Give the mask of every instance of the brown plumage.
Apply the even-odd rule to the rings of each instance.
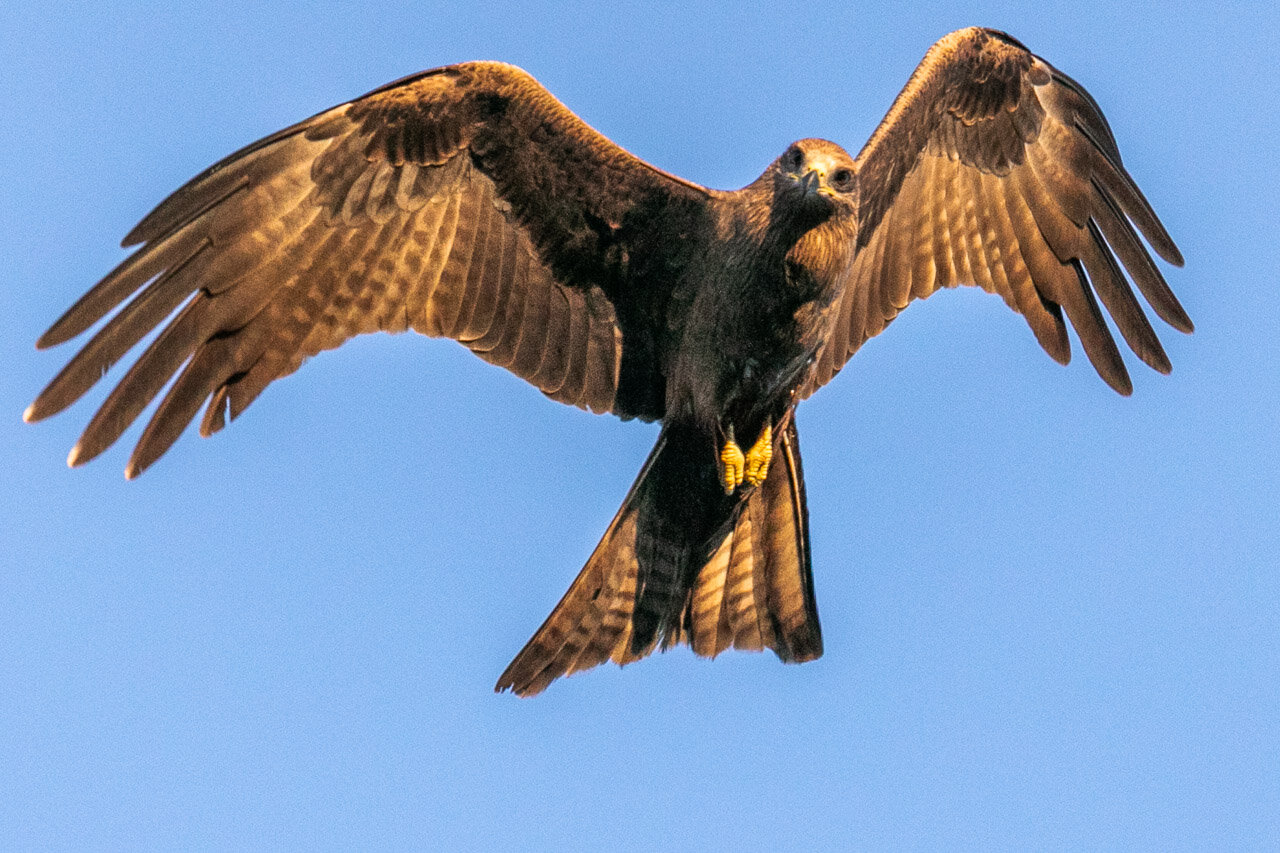
[[[1137,235],[1169,263],[1182,264],[1176,247],[1126,172],[1106,121],[1085,90],[1003,33],[973,28],[948,35],[932,48],[856,160],[834,143],[811,139],[796,142],[751,185],[732,193],[706,189],[647,165],[594,132],[523,71],[500,63],[467,63],[411,76],[274,134],[212,166],[164,201],[123,242],[141,246],[40,337],[39,347],[58,345],[96,326],[98,330],[26,411],[30,422],[58,413],[80,397],[149,332],[165,325],[94,415],[68,461],[80,465],[107,449],[168,385],[127,466],[134,477],[164,453],[204,407],[200,433],[210,435],[308,357],[364,332],[409,330],[452,339],[534,384],[551,398],[592,410],[665,423],[658,443],[601,542],[555,611],[503,674],[497,688],[533,695],[556,678],[612,659],[622,664],[678,642],[711,657],[729,648],[772,649],[785,661],[805,661],[823,653],[810,568],[806,507],[794,409],[914,299],[963,283],[994,292],[1023,317],[1052,358],[1069,361],[1068,320],[1102,379],[1125,395],[1132,387],[1098,300],[1139,358],[1162,373],[1170,364],[1128,282],[1133,281],[1160,318],[1184,332],[1192,326]],[[759,435],[773,462],[735,480],[726,453]]]

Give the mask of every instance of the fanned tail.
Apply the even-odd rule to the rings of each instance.
[[[714,657],[729,648],[755,651],[770,648],[785,662],[803,662],[821,657],[823,649],[812,579],[804,482],[794,419],[779,439],[767,480],[736,507],[736,511],[717,537],[715,549],[699,570],[689,592],[680,633],[672,638],[672,642],[687,642],[698,656]]]
[[[813,589],[802,469],[794,420],[778,436],[771,472],[762,486],[725,497],[719,484],[708,437],[692,428],[671,424],[664,430],[605,535],[555,610],[503,673],[495,688],[526,696],[538,694],[555,679],[611,660],[624,665],[647,655],[655,648],[687,643],[699,656],[714,657],[729,647],[747,650],[771,649],[785,662],[815,660],[823,651]]]

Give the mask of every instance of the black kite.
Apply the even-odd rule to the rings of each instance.
[[[728,648],[771,649],[786,662],[821,656],[794,409],[913,300],[955,285],[978,285],[1021,313],[1050,357],[1069,361],[1068,319],[1101,378],[1124,395],[1131,383],[1098,299],[1138,358],[1164,374],[1171,366],[1121,267],[1162,320],[1185,332],[1193,327],[1134,230],[1166,261],[1180,266],[1180,253],[1125,170],[1107,122],[1085,89],[1003,33],[973,27],[944,37],[926,56],[856,160],[831,141],[797,141],[754,182],[735,192],[712,191],[649,166],[594,132],[521,69],[489,61],[439,68],[398,81],[263,139],[207,169],[154,209],[123,241],[142,245],[39,338],[38,347],[57,346],[111,316],[26,411],[29,422],[48,417],[76,401],[146,334],[175,314],[103,403],[68,458],[72,466],[96,457],[169,385],[127,464],[133,478],[164,453],[204,406],[200,433],[210,436],[307,357],[364,332],[412,330],[452,339],[534,384],[553,399],[598,412],[664,422],[658,442],[609,529],[560,604],[500,678],[497,688],[536,694],[556,678],[612,659],[623,664],[678,642],[711,657]]]

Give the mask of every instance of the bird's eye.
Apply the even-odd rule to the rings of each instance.
[[[847,168],[842,168],[835,171],[832,175],[831,182],[837,188],[843,190],[849,188],[853,182],[853,172]]]
[[[799,169],[803,162],[803,154],[799,148],[791,148],[787,155],[787,163],[790,168],[795,169]]]

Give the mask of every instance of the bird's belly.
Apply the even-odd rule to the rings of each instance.
[[[718,279],[704,284],[690,306],[684,322],[678,349],[667,376],[667,418],[675,417],[722,434],[732,425],[737,433],[756,432],[767,422],[776,419],[790,402],[792,391],[802,380],[815,348],[813,300],[800,295],[793,279],[782,274],[752,280]]]
[[[721,351],[686,359],[674,382],[668,385],[668,417],[674,416],[683,421],[696,423],[708,431],[722,433],[732,425],[739,434],[758,432],[766,422],[776,418],[789,403],[792,391],[803,379],[804,371],[795,369],[808,363],[803,353],[760,353],[738,354]]]

